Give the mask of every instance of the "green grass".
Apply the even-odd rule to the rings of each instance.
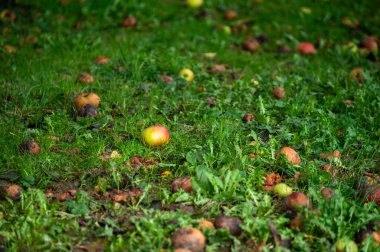
[[[48,0],[32,1],[23,0],[10,7],[18,16],[15,22],[1,21],[0,56],[0,185],[12,183],[23,187],[20,201],[0,200],[0,246],[9,251],[71,251],[103,249],[107,251],[172,251],[171,235],[182,226],[198,227],[201,219],[211,220],[222,214],[237,216],[243,221],[243,235],[234,238],[226,230],[206,231],[207,251],[256,251],[260,245],[262,251],[286,250],[276,245],[268,224],[273,222],[282,238],[291,241],[290,251],[329,251],[338,239],[344,237],[355,240],[355,235],[369,223],[380,219],[379,206],[374,203],[366,203],[362,193],[365,172],[379,176],[380,110],[380,86],[379,55],[372,61],[362,53],[343,49],[343,44],[350,42],[357,44],[367,35],[379,35],[380,17],[376,1],[262,1],[207,1],[201,10],[188,9],[181,1],[73,1],[65,6]],[[303,210],[305,219],[302,231],[290,228],[290,217],[281,210],[281,201],[270,192],[263,190],[265,174],[279,173],[288,177],[284,182],[309,196],[315,211]],[[78,92],[97,92],[102,101],[97,118],[81,118],[76,115],[73,98]],[[143,129],[156,124],[165,125],[170,131],[171,143],[157,148],[149,148],[142,143],[140,136]],[[142,195],[122,203],[115,203],[104,195],[114,189],[129,190],[140,187]],[[273,156],[282,146],[293,146],[301,156],[301,165],[291,165]],[[240,46],[246,37],[266,34],[269,39],[254,54],[241,50]],[[300,41],[309,41],[317,45],[318,38],[322,46],[316,55],[302,57],[293,50]],[[136,155],[157,160],[159,164],[152,169],[133,169],[126,164]],[[194,192],[171,192],[171,183],[174,178],[191,176]],[[19,152],[19,143],[33,137],[41,147],[38,157]],[[45,196],[47,188],[62,193],[72,188],[78,191],[74,197],[61,203]],[[221,24],[235,26],[241,20],[251,21],[247,33],[227,34],[219,28]],[[350,72],[355,67],[363,67],[365,80],[361,86],[350,78]],[[136,28],[120,28],[119,22],[128,15],[136,15],[138,23]],[[190,84],[177,76],[182,68],[191,68],[195,74],[195,80]],[[360,20],[360,28],[354,32],[341,23],[344,16]],[[80,84],[75,80],[83,71],[94,75],[95,82],[91,85]],[[319,194],[322,186],[337,190],[334,199],[326,202]],[[371,238],[359,246],[361,251],[380,251],[379,245]],[[286,100],[276,100],[271,93],[275,86],[285,86]],[[240,13],[236,21],[223,20],[223,11],[232,8]],[[324,160],[320,154],[338,150],[343,154],[341,159]],[[227,65],[227,71],[218,75],[207,70],[217,63]],[[329,162],[339,171],[334,177],[318,167]],[[94,65],[95,59],[102,55],[109,57],[111,62],[105,65]],[[246,112],[255,113],[256,119],[244,125],[241,119]],[[291,54],[276,53],[278,43],[293,49]],[[116,150],[121,157],[113,159],[101,159],[102,155]],[[38,37],[38,43],[31,45],[22,42],[30,35]],[[159,77],[164,74],[174,77],[174,82],[164,83]],[[7,53],[5,45],[17,47],[17,53]],[[207,103],[208,96],[216,100],[216,106],[210,107]],[[207,52],[216,52],[216,58],[210,59],[203,55]],[[71,28],[78,21],[84,22],[79,30]],[[290,180],[298,171],[302,177],[295,181]],[[311,14],[302,13],[303,6],[311,9]],[[347,106],[344,101],[353,99],[353,106]],[[172,172],[166,177],[160,175],[166,171]],[[203,9],[209,16],[200,17]],[[78,153],[69,153],[76,148],[80,149]],[[191,206],[193,211],[180,210]],[[257,159],[248,158],[252,152]]]

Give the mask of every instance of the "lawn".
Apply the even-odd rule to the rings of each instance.
[[[380,251],[380,70],[378,49],[380,32],[379,4],[372,0],[359,1],[205,0],[201,7],[191,7],[181,0],[132,0],[128,1],[78,0],[4,0],[0,6],[0,251],[224,251]],[[164,138],[162,145],[152,147],[141,135],[145,128],[162,124],[170,133],[170,140]],[[184,77],[183,68],[192,71]]]

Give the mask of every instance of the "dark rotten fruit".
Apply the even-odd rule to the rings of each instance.
[[[181,189],[187,192],[192,192],[193,190],[191,183],[191,177],[185,177],[183,178],[177,178],[173,180],[172,185],[172,191],[175,192],[179,191]]]
[[[242,232],[242,230],[240,226],[242,223],[242,222],[238,217],[224,216],[225,215],[217,217],[214,221],[214,226],[218,229],[225,229],[229,230],[230,234],[234,236],[239,236]]]
[[[85,104],[85,105],[79,108],[78,111],[78,115],[81,117],[96,117],[97,115],[96,107],[92,106],[94,105],[89,104]]]
[[[189,227],[184,227],[175,232],[173,236],[172,242],[175,249],[186,249],[193,252],[200,252],[204,250],[205,246],[206,239],[202,232],[195,228]]]
[[[39,146],[32,138],[31,140],[27,140],[23,142],[19,145],[19,149],[23,152],[26,152],[33,155],[38,155],[40,150]]]

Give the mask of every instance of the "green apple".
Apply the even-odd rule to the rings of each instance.
[[[203,0],[187,0],[187,5],[192,8],[198,8],[202,6],[203,4]]]
[[[287,185],[284,183],[280,183],[276,185],[275,185],[273,189],[273,192],[281,197],[285,197],[284,198],[288,196],[292,193],[292,188]]]
[[[358,248],[356,243],[354,241],[344,238],[340,238],[335,244],[335,246],[336,252],[358,252]]]

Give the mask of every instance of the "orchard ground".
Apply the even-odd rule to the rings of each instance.
[[[223,214],[241,219],[241,232],[234,235],[225,229],[205,229],[206,251],[335,251],[334,244],[341,238],[356,241],[360,251],[380,251],[379,205],[380,81],[379,55],[376,49],[368,49],[369,42],[378,46],[380,15],[376,1],[215,1],[206,1],[202,7],[193,10],[181,1],[75,1],[22,0],[1,2],[0,103],[0,181],[2,199],[0,203],[0,250],[13,251],[171,251],[173,247],[172,234],[182,227],[198,228],[201,220],[213,221]],[[273,186],[282,181],[294,191],[306,194],[311,206],[299,209],[298,213],[286,211],[283,200],[272,192]],[[141,140],[142,130],[153,125],[164,125],[170,132],[170,143],[157,147],[148,147]],[[78,113],[73,98],[80,92],[95,92],[101,99],[101,107]],[[276,153],[284,146],[294,148],[302,162],[288,163],[282,154],[276,158]],[[23,151],[19,147],[22,142],[32,139],[40,146],[38,155]],[[191,187],[172,191],[173,179],[191,177]],[[306,55],[295,50],[301,41],[312,43],[316,52]],[[178,75],[185,68],[193,70],[195,77],[190,83]],[[21,194],[17,196],[17,188],[9,185],[21,186]],[[5,192],[16,189],[14,197]]]

